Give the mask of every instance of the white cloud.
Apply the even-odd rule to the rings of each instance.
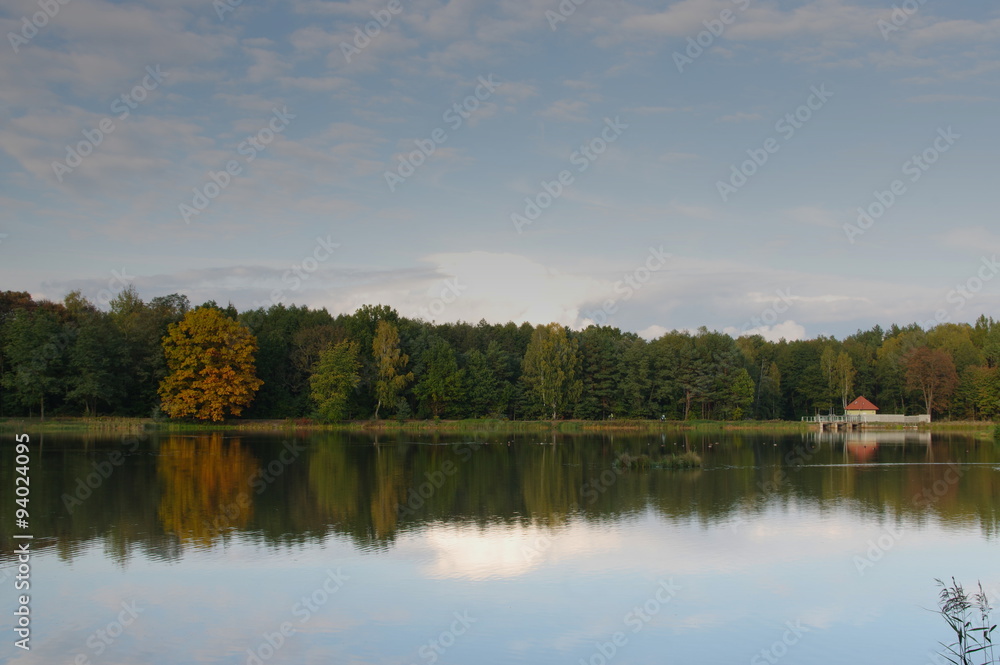
[[[543,565],[558,565],[565,560],[576,560],[619,549],[621,544],[614,534],[597,535],[587,525],[575,523],[557,531],[537,525],[492,525],[479,530],[457,525],[432,526],[423,532],[421,541],[401,542],[398,546],[405,550],[417,547],[430,550],[430,561],[423,569],[423,574],[430,579],[463,579],[480,581],[491,579],[509,579],[523,576]]]
[[[777,342],[783,339],[790,341],[802,340],[806,338],[806,328],[792,320],[787,320],[772,326],[764,325],[744,331],[731,327],[724,328],[723,332],[733,337],[738,337],[758,335],[771,342]]]
[[[581,100],[560,99],[553,102],[538,114],[542,117],[555,120],[570,122],[585,122],[588,120],[587,116],[588,104]]]
[[[435,272],[441,276],[441,280],[431,285],[424,303],[408,308],[414,315],[429,311],[436,320],[477,320],[481,318],[497,322],[513,321],[517,323],[528,322],[536,324],[554,322],[570,325],[575,324],[579,316],[580,307],[597,293],[608,292],[610,285],[592,277],[576,274],[564,274],[525,257],[512,254],[475,251],[471,252],[431,255],[425,259],[435,265]],[[463,292],[450,303],[444,303],[440,293],[447,291],[446,281],[455,280]],[[436,299],[442,299],[443,307],[440,315],[434,316],[432,312],[440,307],[433,305]]]
[[[642,330],[638,331],[638,335],[648,341],[651,341],[660,337],[671,331],[663,326],[654,324]]]

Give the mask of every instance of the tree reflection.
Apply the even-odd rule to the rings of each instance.
[[[1000,525],[1000,449],[992,441],[945,435],[876,435],[869,441],[833,435],[615,435],[461,435],[395,436],[376,440],[361,434],[325,433],[307,435],[294,459],[278,464],[286,439],[256,434],[230,438],[215,434],[151,438],[90,489],[81,484],[124,447],[119,439],[65,439],[48,448],[33,469],[32,523],[64,560],[72,559],[98,536],[107,556],[124,565],[137,550],[157,559],[180,557],[186,546],[207,547],[239,532],[244,539],[291,546],[340,534],[364,548],[389,548],[399,533],[433,524],[532,525],[554,529],[573,519],[612,521],[652,511],[666,520],[715,526],[793,505],[848,512],[859,519],[904,517],[918,524],[938,523],[980,530],[992,538]],[[701,470],[613,471],[613,462],[621,453],[656,455],[682,450],[696,451],[706,462]],[[0,501],[13,502],[13,468],[0,465]],[[0,534],[14,533],[10,515],[0,515]],[[0,535],[8,553],[15,548],[9,535]],[[69,495],[84,497],[67,509]]]
[[[220,432],[204,436],[171,436],[161,446],[157,473],[162,483],[158,514],[165,532],[176,534],[182,543],[192,542],[208,547],[216,538],[232,529],[245,529],[253,512],[249,483],[258,469],[256,458],[242,447],[239,438],[226,440]]]

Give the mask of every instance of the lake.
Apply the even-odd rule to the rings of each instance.
[[[995,599],[1000,591],[1000,448],[989,438],[898,431],[881,433],[580,435],[546,434],[265,434],[31,435],[30,591],[14,592],[16,546],[13,434],[6,434],[0,482],[2,501],[3,662],[26,664],[353,663],[416,665],[474,663],[656,664],[667,663],[934,663],[939,641],[951,641],[946,623],[936,614],[937,578],[982,583]],[[616,462],[622,454],[660,456],[692,450],[704,460],[701,469],[623,470]],[[14,647],[16,594],[30,593],[30,652]]]

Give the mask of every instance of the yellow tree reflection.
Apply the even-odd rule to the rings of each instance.
[[[404,494],[405,480],[402,466],[399,459],[391,448],[384,449],[376,443],[375,474],[375,490],[372,497],[371,510],[371,516],[376,538],[381,539],[388,538],[394,534],[397,526],[399,507]]]
[[[176,534],[182,543],[189,542],[209,546],[216,537],[232,528],[245,528],[252,514],[252,503],[249,481],[258,468],[255,457],[241,447],[239,439],[225,441],[221,433],[201,436],[172,436],[161,446],[158,467],[158,474],[162,489],[158,512],[164,531]]]

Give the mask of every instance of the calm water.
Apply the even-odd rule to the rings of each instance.
[[[30,532],[34,534],[31,578],[31,652],[14,648],[13,452],[5,445],[1,468],[4,616],[0,661],[22,664],[345,663],[413,664],[460,663],[929,663],[938,641],[950,639],[945,623],[929,610],[937,607],[934,579],[952,577],[1000,593],[1000,449],[988,440],[910,433],[768,436],[427,436],[239,436],[227,433],[124,440],[120,437],[32,437]],[[687,449],[703,456],[703,469],[614,472],[613,463],[622,452],[653,454]]]

